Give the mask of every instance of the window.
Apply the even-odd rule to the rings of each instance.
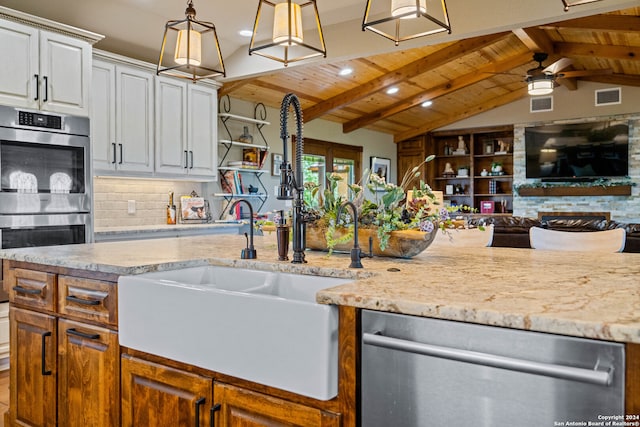
[[[339,184],[337,191],[337,195],[348,196],[348,185],[359,182],[361,177],[362,169],[362,147],[328,142],[319,140],[305,138],[302,161],[304,182],[312,182],[319,185],[321,192],[326,188],[326,178],[327,174],[336,173],[341,175],[343,179]],[[311,195],[305,192],[305,202],[310,202]]]

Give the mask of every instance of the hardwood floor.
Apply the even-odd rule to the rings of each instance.
[[[0,427],[4,427],[4,413],[8,410],[9,406],[9,370],[4,371],[0,372]]]

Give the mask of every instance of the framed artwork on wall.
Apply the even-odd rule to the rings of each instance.
[[[389,182],[390,170],[390,166],[391,162],[390,159],[386,158],[372,156],[370,159],[370,168],[371,172],[376,174],[380,177],[387,183]]]
[[[271,175],[274,176],[280,176],[281,174],[280,167],[283,161],[283,157],[282,154],[272,153],[272,156],[271,161],[272,159],[271,168]]]

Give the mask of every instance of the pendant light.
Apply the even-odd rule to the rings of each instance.
[[[555,83],[553,75],[548,75],[544,74],[539,76],[531,76],[527,77],[528,90],[528,94],[532,96],[538,96],[551,94],[553,92]]]
[[[367,0],[362,26],[363,31],[368,30],[391,40],[397,45],[402,41],[410,40],[420,37],[446,32],[450,34],[451,30],[446,4],[446,0]]]
[[[211,22],[196,21],[196,12],[193,6],[193,0],[189,0],[185,12],[185,19],[168,21],[166,24],[157,69],[157,74],[189,79],[195,82],[202,79],[221,75],[226,76],[224,64],[215,27]]]
[[[286,66],[290,63],[321,56],[326,58],[326,50],[324,38],[316,3],[316,0],[285,0],[277,3],[267,0],[259,0],[249,51],[249,55],[256,54],[282,63]],[[307,23],[308,31],[304,32],[303,24]],[[314,22],[313,28],[310,22]]]

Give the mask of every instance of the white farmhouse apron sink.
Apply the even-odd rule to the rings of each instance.
[[[212,266],[206,266],[120,277],[118,283],[118,323],[120,344],[130,348],[322,400],[329,400],[337,395],[338,307],[315,303],[315,295],[318,290],[349,282],[351,280]]]

